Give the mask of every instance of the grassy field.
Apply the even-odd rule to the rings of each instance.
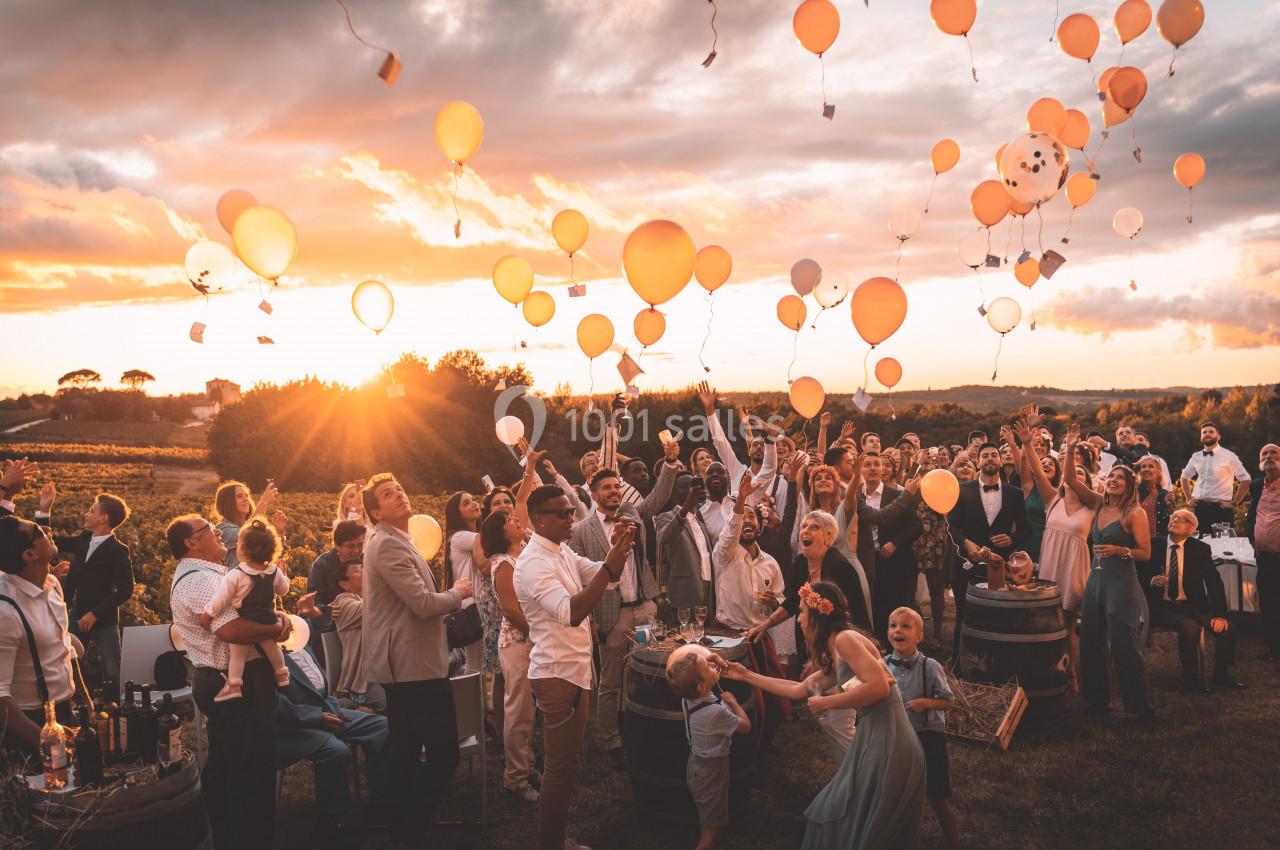
[[[1280,671],[1264,659],[1258,638],[1242,640],[1235,673],[1251,683],[1249,691],[1204,695],[1180,690],[1175,636],[1158,632],[1147,663],[1159,708],[1158,723],[1147,727],[1117,716],[1095,718],[1073,699],[1061,724],[1047,730],[1020,730],[1007,752],[950,742],[951,773],[964,847],[1060,848],[1067,847],[1113,848],[1174,847],[1255,848],[1276,846],[1280,822],[1274,799],[1280,750]],[[782,730],[758,765],[750,811],[734,822],[722,846],[739,850],[796,848],[803,833],[803,809],[835,771],[814,721],[801,711]],[[694,846],[697,837],[694,829],[665,826],[633,804],[627,774],[614,772],[603,754],[589,744],[584,754],[571,821],[573,836],[597,850],[653,850]],[[477,827],[448,827],[431,846],[463,849],[528,850],[536,843],[536,808],[500,792],[501,744],[489,745],[490,824],[486,835]],[[313,818],[310,768],[300,764],[289,771],[278,811],[277,848],[308,848],[308,825]],[[466,763],[462,764],[440,816],[447,819],[479,820],[479,784],[468,784]],[[941,834],[930,811],[925,812],[922,848],[942,848]],[[359,847],[381,847],[386,833],[368,832]]]
[[[200,425],[187,428],[170,422],[110,422],[71,420],[50,420],[24,429],[12,436],[22,441],[39,442],[94,443],[100,442],[123,446],[170,446],[205,450],[208,425]]]

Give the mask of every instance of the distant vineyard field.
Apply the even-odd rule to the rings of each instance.
[[[0,442],[0,459],[27,457],[40,462],[123,463],[151,463],[190,467],[204,467],[210,464],[207,450],[192,448],[117,445],[105,443],[54,443],[29,441]]]
[[[114,422],[72,419],[54,419],[27,428],[11,436],[25,442],[38,442],[87,444],[108,443],[119,446],[147,446],[204,449],[206,444],[207,425],[185,427],[169,422]],[[40,416],[29,416],[24,420],[16,420],[13,424],[40,418]]]

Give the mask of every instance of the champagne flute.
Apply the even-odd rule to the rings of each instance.
[[[678,609],[677,615],[680,625],[680,634],[682,638],[686,638],[688,634],[691,617],[691,610],[687,607],[682,607]]]
[[[707,606],[703,605],[698,605],[693,608],[694,620],[696,625],[695,632],[695,640],[701,640],[705,632],[705,622],[707,618],[708,610]]]

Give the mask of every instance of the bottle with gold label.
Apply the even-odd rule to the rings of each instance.
[[[45,788],[49,790],[61,789],[67,785],[69,761],[69,735],[67,729],[60,724],[56,717],[56,707],[54,701],[48,700],[44,705],[45,723],[40,732],[40,747],[43,761]]]

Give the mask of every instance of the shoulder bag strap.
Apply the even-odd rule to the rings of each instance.
[[[5,595],[0,595],[0,601],[6,602],[12,606],[17,613],[23,627],[26,637],[30,654],[32,659],[37,689],[42,705],[48,702],[50,698],[48,687],[44,675],[33,632],[25,615],[14,599]]]

